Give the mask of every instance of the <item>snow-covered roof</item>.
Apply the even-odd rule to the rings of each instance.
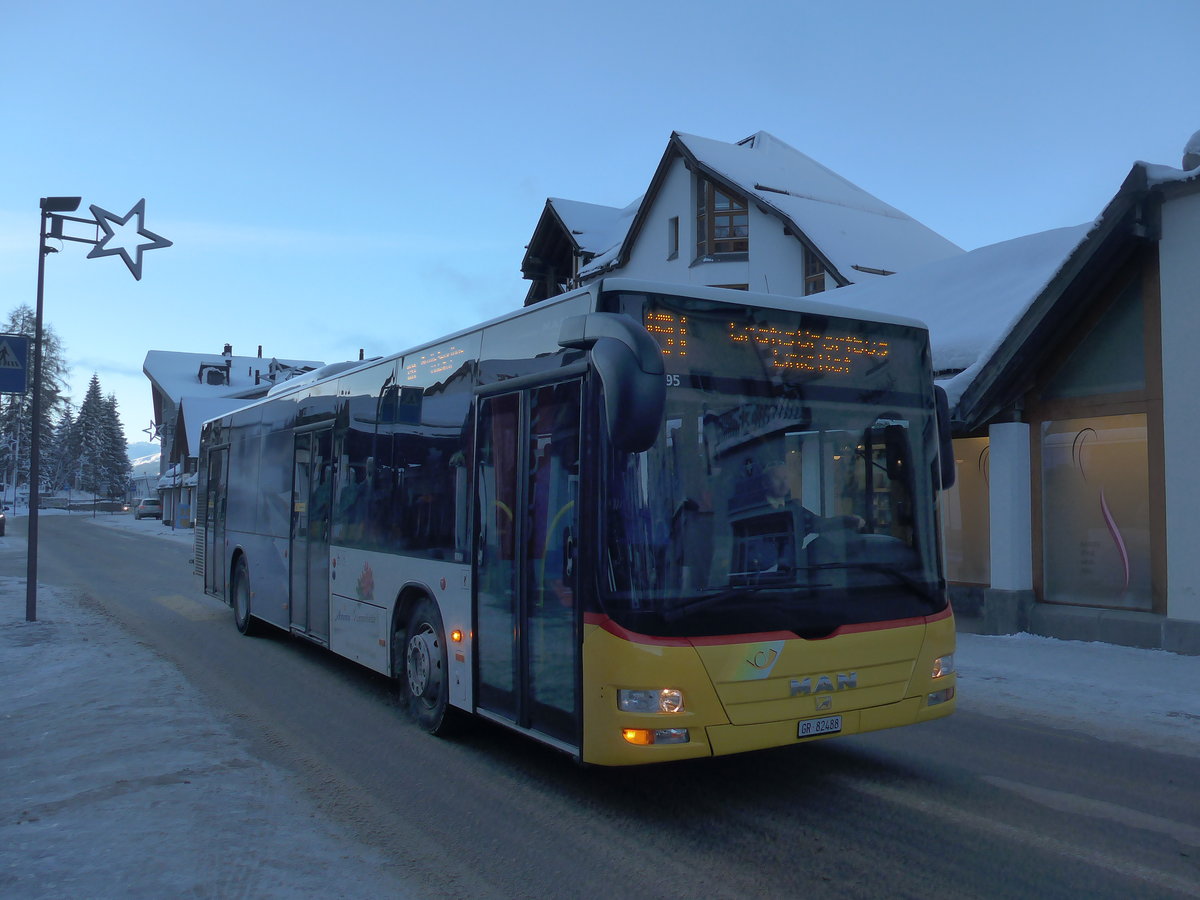
[[[1024,236],[871,282],[837,289],[838,302],[867,310],[906,314],[922,320],[929,326],[934,368],[960,418],[982,421],[989,413],[985,395],[993,390],[1002,373],[1018,364],[1022,350],[1039,333],[1062,333],[1052,324],[1070,320],[1072,297],[1067,288],[1086,271],[1095,272],[1115,263],[1120,243],[1141,240],[1144,229],[1153,226],[1138,217],[1137,210],[1147,192],[1200,191],[1200,168],[1186,170],[1138,162],[1094,223]]]
[[[243,395],[257,391],[265,392],[273,383],[268,379],[272,361],[284,367],[283,372],[295,374],[324,365],[319,361],[280,359],[273,360],[259,356],[230,356],[229,383],[211,384],[201,380],[199,376],[202,366],[224,368],[226,359],[220,352],[201,353],[152,350],[147,353],[142,370],[158,391],[176,403],[184,396],[225,397]]]
[[[733,144],[675,131],[649,191],[630,211],[630,226],[622,247],[613,247],[580,271],[583,276],[595,275],[623,254],[626,259],[665,167],[677,153],[685,157],[694,169],[728,182],[762,208],[772,211],[794,230],[804,235],[842,279],[855,283],[964,253],[957,245],[765,131]]]
[[[624,209],[559,198],[549,198],[547,202],[558,217],[576,245],[582,250],[593,255],[599,255],[621,241],[628,228],[628,218],[621,225]]]
[[[176,457],[197,456],[200,444],[200,437],[202,426],[206,421],[223,415],[254,401],[245,398],[184,396],[180,401],[178,416],[177,435],[182,434],[186,443],[182,444],[176,439],[174,450]]]
[[[1029,306],[1049,284],[1093,226],[1083,225],[1038,233],[995,244],[885,278],[837,289],[835,296],[838,303],[866,310],[911,316],[924,322],[929,327],[934,371],[947,374],[942,382],[953,406],[982,365],[1000,345]]]
[[[603,247],[589,263],[581,268],[580,273],[583,278],[602,271],[617,259],[626,243],[630,228],[643,202],[644,195],[617,212],[617,215],[610,226],[608,237]]]
[[[677,134],[679,140],[701,164],[732,182],[756,200],[779,211],[794,223],[842,275],[858,283],[862,268],[897,272],[964,252],[957,245],[765,131],[761,131],[740,143],[732,144],[692,135]]]

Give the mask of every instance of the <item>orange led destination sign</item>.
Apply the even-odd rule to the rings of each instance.
[[[423,351],[417,358],[411,357],[405,358],[404,373],[404,378],[406,382],[425,381],[427,376],[437,376],[454,370],[459,362],[458,358],[464,356],[464,349],[454,345],[447,345]]]
[[[687,317],[667,312],[648,310],[645,315],[644,328],[659,341],[664,356],[686,356],[688,331],[687,326]]]
[[[858,363],[869,361],[879,362],[887,358],[890,350],[888,341],[839,332],[827,333],[804,327],[791,329],[770,324],[727,321],[725,337],[729,344],[755,349],[776,368],[800,372],[830,374],[850,374]],[[646,311],[644,323],[646,329],[658,342],[665,357],[682,359],[688,357],[689,351],[712,350],[710,342],[697,341],[689,325],[688,316],[658,309]]]
[[[807,329],[786,330],[771,326],[731,323],[729,325],[729,338],[735,343],[753,343],[770,351],[775,367],[810,372],[823,372],[837,374],[849,374],[855,361],[862,358],[885,359],[888,354],[888,342],[850,335],[827,335]]]

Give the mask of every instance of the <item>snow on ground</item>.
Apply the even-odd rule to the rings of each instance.
[[[0,767],[0,896],[25,898],[77,896],[210,896],[335,897],[419,896],[419,886],[404,885],[375,851],[360,846],[349,833],[321,817],[283,771],[255,758],[222,718],[174,667],[108,619],[53,588],[39,588],[38,622],[26,623],[24,579],[0,577]],[[988,715],[1033,720],[1139,746],[1200,757],[1200,657],[1019,635],[1004,637],[959,634],[959,709]],[[98,527],[132,529],[165,540],[192,543],[192,532],[122,514],[87,517]],[[24,550],[19,537],[0,538],[0,553]]]
[[[133,513],[99,513],[92,515],[85,513],[74,512],[69,514],[90,519],[91,523],[103,527],[118,528],[161,539],[185,544],[190,546],[194,543],[195,533],[192,528],[177,528],[172,525],[164,525],[160,520],[151,518],[135,519]],[[53,510],[43,510],[39,515],[64,515],[63,511]]]
[[[414,897],[420,894],[389,871],[388,861],[318,813],[284,771],[258,760],[176,668],[111,621],[52,587],[39,586],[36,623],[25,622],[25,578],[0,577],[0,890],[0,896],[12,898],[126,897]],[[130,528],[170,540],[191,542],[191,531],[174,531],[156,521],[100,514],[92,521],[101,526]],[[23,538],[0,538],[0,550],[23,551]]]
[[[1020,718],[1055,727],[1083,732],[1101,739],[1128,743],[1145,748],[1200,757],[1200,656],[1184,656],[1157,650],[1145,650],[1091,642],[1065,641],[1031,635],[989,636],[959,633],[956,660],[959,672],[959,709],[1006,718]]]

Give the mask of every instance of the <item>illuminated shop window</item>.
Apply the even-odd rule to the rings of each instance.
[[[1143,610],[1152,609],[1147,417],[1143,414],[1044,421],[1041,428],[1042,523],[1044,599],[1049,602]]]
[[[990,451],[988,438],[966,438],[953,441],[957,474],[954,486],[942,493],[940,500],[945,541],[946,580],[957,583],[990,584],[990,530],[989,473]]]

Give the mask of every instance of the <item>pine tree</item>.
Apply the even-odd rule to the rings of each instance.
[[[105,406],[98,377],[94,372],[75,422],[79,451],[79,489],[96,494],[102,493],[107,485],[107,467],[105,459],[105,446],[107,435],[105,424]]]
[[[109,394],[104,403],[105,419],[105,435],[104,448],[107,472],[107,488],[103,493],[108,497],[119,497],[125,495],[129,489],[132,477],[132,465],[128,456],[128,449],[123,426],[120,419],[117,400],[115,394]]]
[[[50,489],[55,491],[70,487],[77,469],[78,447],[72,404],[64,401],[53,435],[52,446],[48,448],[44,457],[47,462],[45,480]]]

